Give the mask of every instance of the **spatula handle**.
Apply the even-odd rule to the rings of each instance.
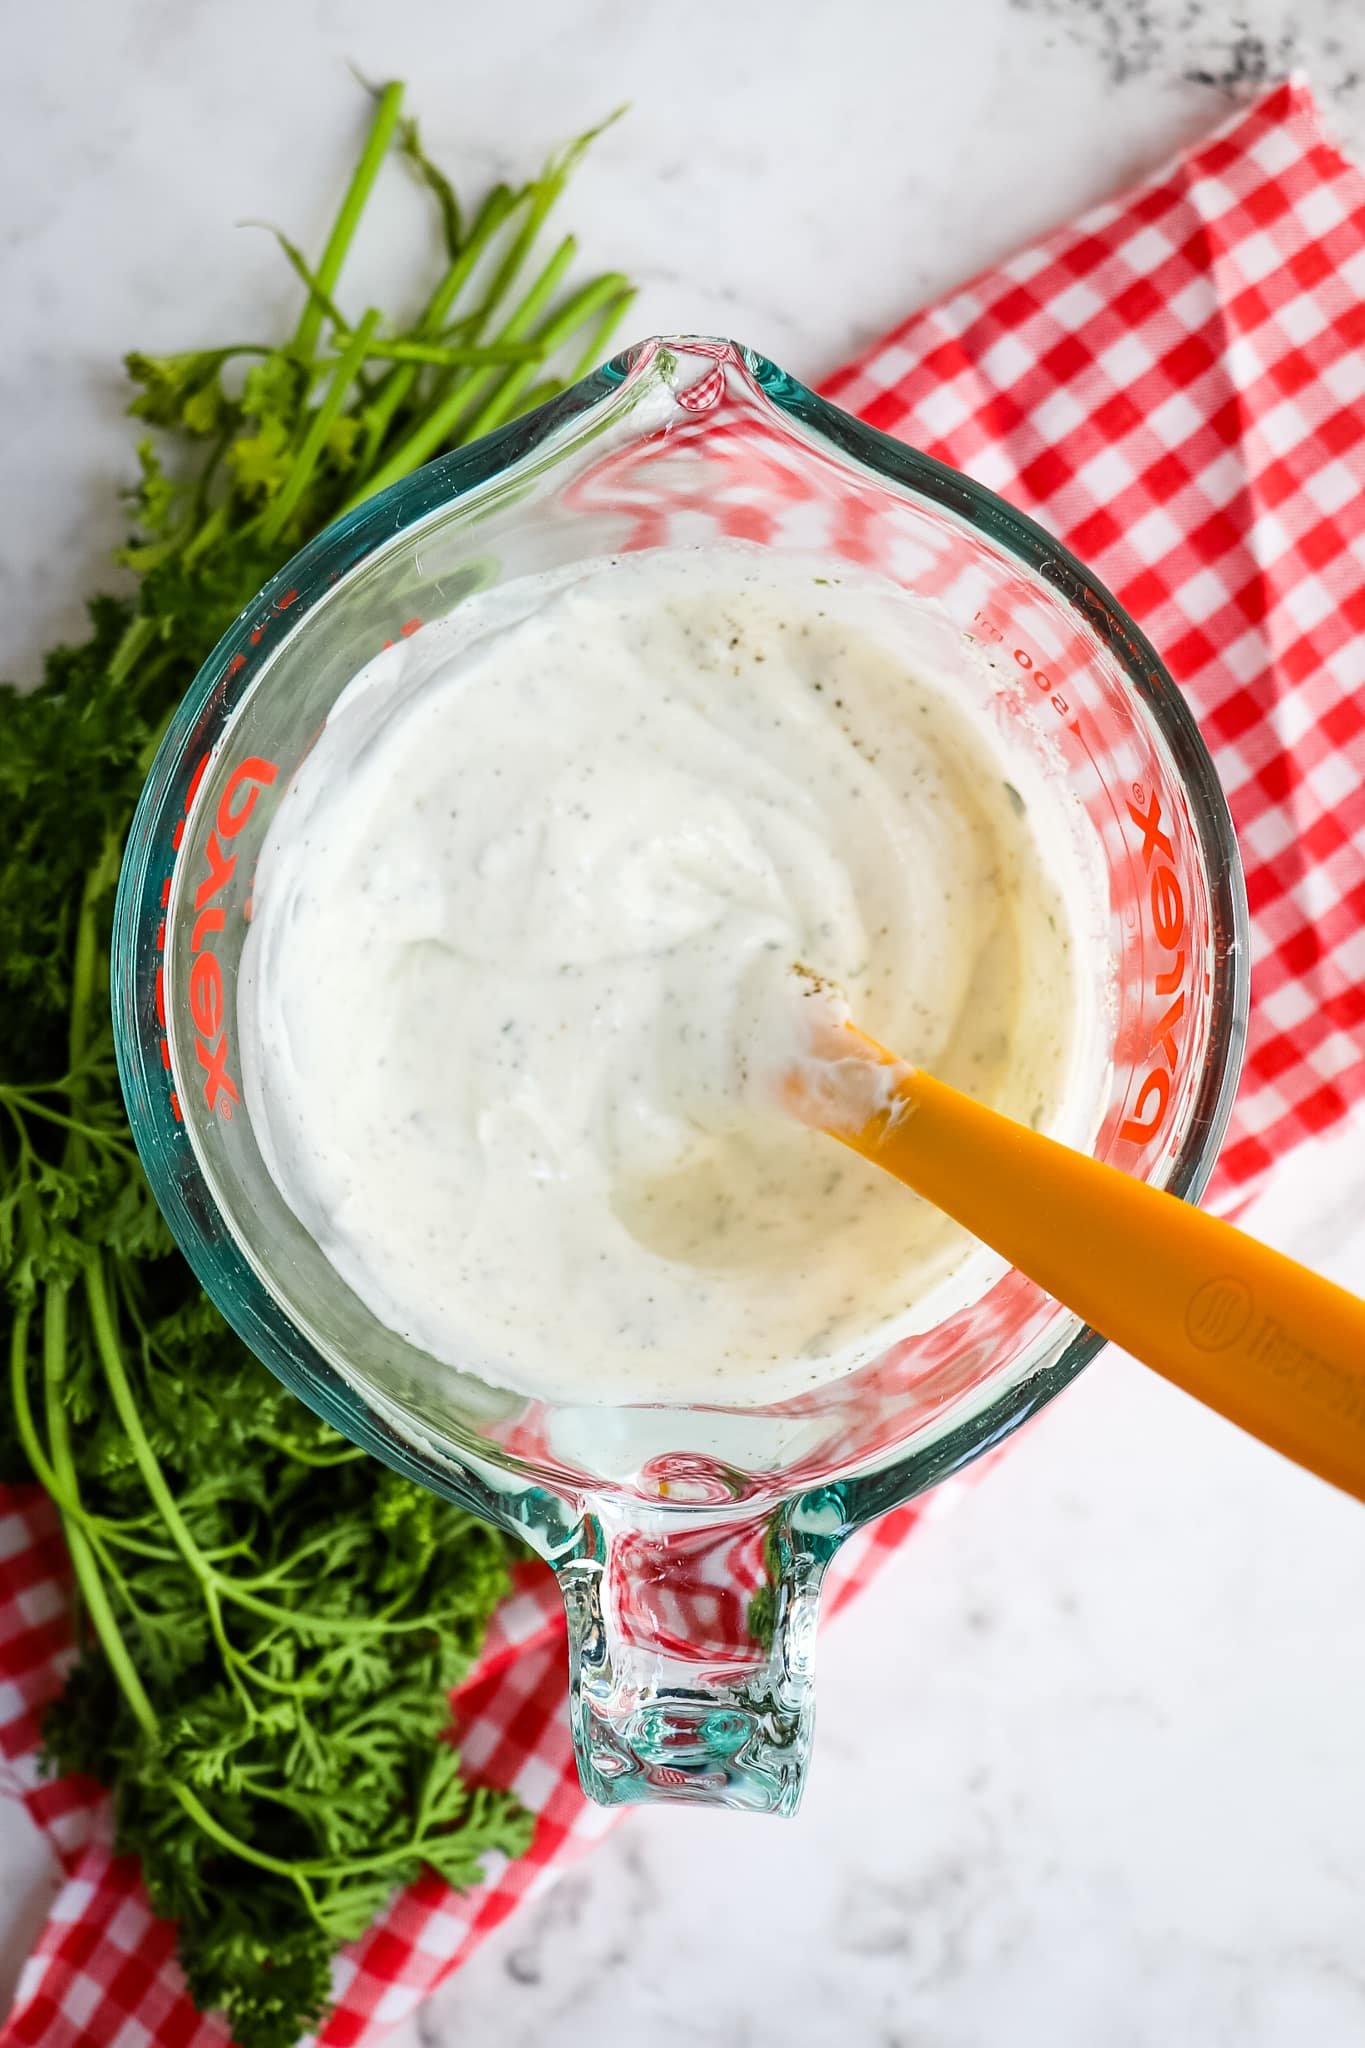
[[[875,1116],[858,1134],[836,1134],[941,1208],[1122,1348],[1272,1447],[1360,1499],[1365,1499],[1365,1302],[1233,1227],[1133,1177],[1017,1124],[917,1069],[899,1068],[894,1083],[895,1112]]]

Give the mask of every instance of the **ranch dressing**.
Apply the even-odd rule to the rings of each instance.
[[[340,1275],[383,1323],[438,1359],[526,1393],[575,1401],[765,1403],[841,1374],[988,1285],[1000,1266],[930,1206],[781,1109],[777,1083],[803,1029],[795,963],[837,983],[858,1023],[898,1053],[1026,1122],[1086,1143],[1103,1097],[1098,867],[1078,805],[988,704],[909,665],[899,625],[906,600],[888,586],[732,545],[620,557],[479,596],[378,656],[346,688],[279,806],[258,865],[238,999],[246,1100],[272,1178]]]

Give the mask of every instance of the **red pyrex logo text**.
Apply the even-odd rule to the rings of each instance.
[[[1172,841],[1163,826],[1162,806],[1155,790],[1148,792],[1136,783],[1126,809],[1141,834],[1141,855],[1148,878],[1152,930],[1159,945],[1172,957],[1170,964],[1154,976],[1156,997],[1172,999],[1154,1027],[1150,1064],[1138,1092],[1132,1113],[1120,1128],[1121,1138],[1143,1145],[1154,1136],[1166,1116],[1179,1055],[1176,1031],[1184,1016],[1186,1000],[1185,979],[1188,955],[1185,939],[1187,918],[1183,892],[1175,867]]]
[[[227,921],[223,898],[236,870],[238,855],[230,845],[250,819],[261,790],[276,781],[277,766],[259,757],[247,757],[235,767],[223,790],[204,850],[205,870],[194,891],[187,1001],[196,1039],[196,1056],[203,1073],[204,1098],[208,1108],[229,1118],[240,1094],[228,1068],[230,1044],[225,1013],[223,971],[212,943]],[[207,753],[198,765],[186,795],[184,808],[187,819],[210,758]],[[160,969],[158,973],[158,1013],[164,1026],[164,999]],[[174,835],[178,847],[184,831],[183,820]],[[164,945],[164,920],[158,942]]]

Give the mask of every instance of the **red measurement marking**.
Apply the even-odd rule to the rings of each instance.
[[[275,601],[275,610],[282,611],[297,600],[299,594],[296,588],[291,588]]]
[[[232,657],[225,673],[226,679],[230,679],[246,666],[246,657],[239,652]]]
[[[190,970],[188,996],[190,1015],[196,1034],[196,1057],[204,1073],[203,1090],[207,1106],[228,1117],[239,1093],[228,1068],[230,1048],[222,968],[209,940],[225,926],[224,896],[235,874],[238,854],[233,844],[253,813],[262,790],[274,784],[278,772],[275,764],[255,756],[238,763],[221,795],[204,851],[205,870],[194,894],[196,919],[191,938],[193,964]]]
[[[209,1107],[230,1118],[238,1090],[227,1068],[229,1050],[221,967],[208,941],[226,925],[222,897],[232,878],[238,857],[232,843],[251,817],[261,790],[276,781],[275,764],[252,757],[237,765],[222,793],[205,846],[206,871],[195,893],[188,998],[191,1019],[197,1035],[196,1056],[204,1074],[204,1095]],[[198,762],[184,798],[183,814],[172,832],[172,843],[178,854],[190,814],[212,757],[211,749]],[[157,964],[154,987],[163,1068],[173,1071],[166,1026],[165,961]],[[177,1122],[185,1120],[175,1088],[170,1089],[170,1103]],[[157,949],[165,952],[166,920],[163,916],[157,933]],[[163,881],[162,906],[168,905],[172,875]]]
[[[401,626],[400,633],[402,637],[409,637],[415,633],[421,628],[422,622],[419,618],[413,618]]]
[[[1049,694],[1052,706],[1059,716],[1067,717],[1071,708],[1066,698],[1056,689],[1050,676],[1038,666],[1032,654],[1026,648],[1014,647],[1011,651],[1014,662],[1024,673],[1029,674],[1034,686],[1042,693]],[[1007,642],[1007,635],[984,612],[977,612],[973,622],[979,638],[1003,647]],[[1077,730],[1077,726],[1073,725],[1067,729]]]
[[[1176,870],[1173,840],[1166,823],[1159,794],[1135,782],[1126,811],[1140,838],[1140,854],[1149,882],[1152,929],[1158,945],[1171,957],[1171,964],[1155,975],[1153,987],[1156,998],[1168,1005],[1152,1030],[1148,1068],[1133,1106],[1133,1113],[1120,1128],[1120,1136],[1136,1144],[1146,1144],[1162,1125],[1168,1109],[1180,1055],[1177,1027],[1184,1017],[1186,1001],[1185,983],[1189,953],[1185,942],[1187,915],[1183,889]]]

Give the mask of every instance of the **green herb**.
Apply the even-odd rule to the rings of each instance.
[[[50,1762],[91,1773],[113,1789],[120,1847],[138,1852],[153,1904],[178,1922],[181,1957],[197,2002],[223,2008],[242,2048],[284,2048],[325,2012],[331,1954],[426,1864],[458,1885],[474,1881],[487,1851],[522,1849],[531,1823],[506,1796],[469,1788],[443,1735],[449,1687],[468,1669],[505,1579],[505,1546],[495,1532],[367,1459],[295,1402],[232,1336],[174,1253],[133,1151],[114,1071],[106,957],[119,855],[140,786],[170,713],[224,627],[298,544],[357,498],[546,395],[598,353],[631,294],[615,274],[559,297],[574,245],[566,240],[523,282],[540,231],[586,141],[519,190],[499,186],[467,214],[389,86],[378,92],[369,137],[317,266],[278,238],[307,295],[290,339],[128,359],[135,416],[154,432],[140,444],[134,531],[121,557],[137,578],[135,596],[93,601],[88,641],[51,650],[37,691],[0,690],[0,1325],[9,1394],[0,1404],[7,1475],[41,1482],[59,1510],[76,1577],[79,1659],[46,1725]],[[443,266],[416,323],[392,333],[374,309],[352,321],[337,300],[343,263],[382,163],[395,150],[436,203]]]

